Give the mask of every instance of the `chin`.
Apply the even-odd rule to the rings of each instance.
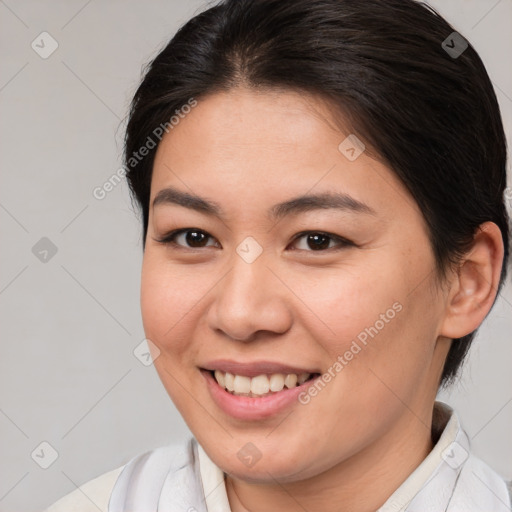
[[[322,470],[313,467],[314,459],[304,459],[304,447],[299,447],[296,453],[284,453],[280,449],[285,443],[277,439],[275,444],[266,441],[266,446],[256,452],[252,447],[259,444],[256,439],[251,447],[251,441],[233,441],[236,447],[216,445],[212,447],[210,442],[202,445],[212,461],[226,473],[235,478],[254,483],[275,483],[276,480],[280,482],[289,482],[298,481],[313,476]],[[300,460],[300,466],[297,465]],[[232,453],[234,455],[226,455]]]

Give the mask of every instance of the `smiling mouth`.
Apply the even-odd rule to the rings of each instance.
[[[296,374],[292,373],[286,374],[281,373],[263,374],[253,377],[249,377],[241,375],[236,375],[231,373],[218,370],[209,370],[209,372],[219,385],[219,386],[232,395],[257,398],[272,395],[280,392],[286,389],[293,389],[319,376],[319,373],[304,373]]]

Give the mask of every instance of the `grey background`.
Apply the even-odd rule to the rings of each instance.
[[[121,166],[123,122],[128,103],[140,79],[141,66],[155,56],[180,25],[207,5],[201,1],[28,1],[0,0],[0,41],[1,162],[0,217],[2,233],[0,279],[1,356],[0,361],[0,418],[1,446],[0,511],[40,510],[86,481],[123,464],[136,454],[189,436],[188,429],[170,401],[152,366],[145,366],[132,353],[144,338],[139,309],[139,288],[142,253],[139,222],[131,206],[126,183],[119,184],[100,201],[93,196],[93,190],[107,181]],[[507,479],[512,479],[512,374],[511,369],[512,289],[509,283],[481,329],[460,384],[440,397],[457,409],[476,453]],[[497,91],[509,140],[512,132],[512,73],[508,59],[512,52],[512,0],[433,0],[429,1],[478,49]],[[30,45],[42,31],[48,31],[60,46],[47,60],[40,57]],[[52,450],[39,444],[46,440],[59,456],[46,470],[37,465],[50,462]],[[58,251],[53,255],[47,241],[39,242],[46,236]]]

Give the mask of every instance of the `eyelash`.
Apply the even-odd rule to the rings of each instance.
[[[203,249],[210,246],[200,247],[196,248],[184,246],[176,243],[175,239],[178,235],[192,231],[204,234],[210,238],[214,238],[205,231],[195,228],[181,228],[169,232],[159,239],[154,238],[155,242],[168,246],[175,247],[179,249],[190,250],[194,251]],[[331,233],[320,231],[302,231],[295,236],[292,242],[293,243],[307,235],[314,234],[320,235],[328,238],[338,243],[339,247],[329,247],[326,249],[319,249],[318,251],[312,250],[305,250],[313,253],[317,252],[322,253],[333,250],[339,250],[351,246],[355,246],[357,245],[347,239]]]

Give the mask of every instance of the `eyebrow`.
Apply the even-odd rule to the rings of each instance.
[[[310,194],[299,196],[277,204],[273,206],[268,210],[267,214],[270,219],[277,220],[286,216],[295,215],[310,211],[324,209],[334,209],[349,212],[373,215],[377,215],[376,211],[368,205],[360,201],[345,193],[333,192],[323,192],[325,193]],[[167,187],[159,191],[155,197],[152,204],[153,208],[158,205],[165,204],[174,204],[212,216],[223,218],[225,214],[222,208],[217,202],[171,187]]]

